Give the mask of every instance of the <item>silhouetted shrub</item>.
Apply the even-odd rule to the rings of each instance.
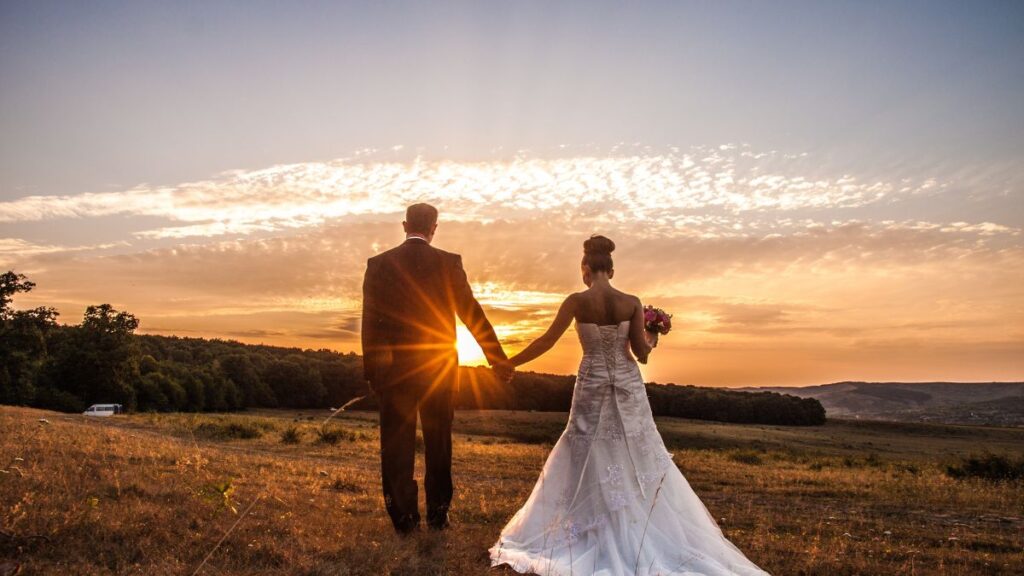
[[[946,473],[951,477],[958,479],[977,478],[996,481],[1024,479],[1024,458],[1014,459],[1003,455],[989,454],[973,455],[964,458],[960,463],[947,466]]]
[[[318,442],[326,444],[335,445],[344,440],[354,442],[366,438],[365,434],[359,432],[355,432],[338,427],[326,427],[317,430]]]
[[[216,439],[252,439],[262,437],[264,430],[267,426],[252,422],[243,422],[229,421],[227,422],[204,422],[198,425],[195,429],[196,434],[207,438]]]
[[[290,426],[281,433],[281,442],[287,444],[296,444],[300,443],[302,434],[300,429],[295,426]]]

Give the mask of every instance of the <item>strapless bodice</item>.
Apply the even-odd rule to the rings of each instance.
[[[589,356],[600,356],[604,357],[608,354],[625,354],[630,322],[626,320],[617,324],[611,325],[600,325],[593,323],[586,323],[576,322],[575,326],[578,334],[585,358]]]

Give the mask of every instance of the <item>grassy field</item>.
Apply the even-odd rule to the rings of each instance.
[[[327,413],[259,412],[229,415],[143,414],[103,419],[0,406],[0,576],[20,565],[22,574],[297,574],[301,575],[396,574],[509,574],[505,569],[488,569],[487,551],[504,523],[523,502],[566,418],[559,413],[459,412],[456,425],[454,529],[443,534],[425,533],[403,541],[394,536],[384,514],[378,484],[376,416],[364,413],[341,414],[321,434],[319,425]],[[1024,430],[832,420],[823,427],[796,428],[660,419],[659,426],[678,465],[731,540],[758,564],[775,575],[1018,574],[1024,571],[1024,483],[950,479],[943,466],[973,452],[1024,455]]]

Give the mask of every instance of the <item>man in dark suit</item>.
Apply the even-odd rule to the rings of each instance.
[[[381,467],[386,509],[398,533],[407,533],[418,529],[420,518],[414,469],[417,411],[422,422],[426,465],[425,483],[428,527],[442,529],[448,526],[448,513],[453,491],[451,472],[452,443],[451,432],[458,381],[458,357],[456,347],[456,316],[461,319],[476,339],[499,378],[509,381],[513,370],[485,314],[473,295],[459,256],[430,246],[437,224],[438,210],[426,203],[408,207],[404,224],[407,239],[403,244],[369,259],[363,285],[362,340],[365,376],[380,402]]]

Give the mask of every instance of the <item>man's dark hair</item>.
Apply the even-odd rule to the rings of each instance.
[[[406,213],[405,221],[408,226],[408,231],[417,233],[428,234],[431,232],[438,219],[438,212],[436,208],[431,205],[424,203],[418,203],[408,207]]]

